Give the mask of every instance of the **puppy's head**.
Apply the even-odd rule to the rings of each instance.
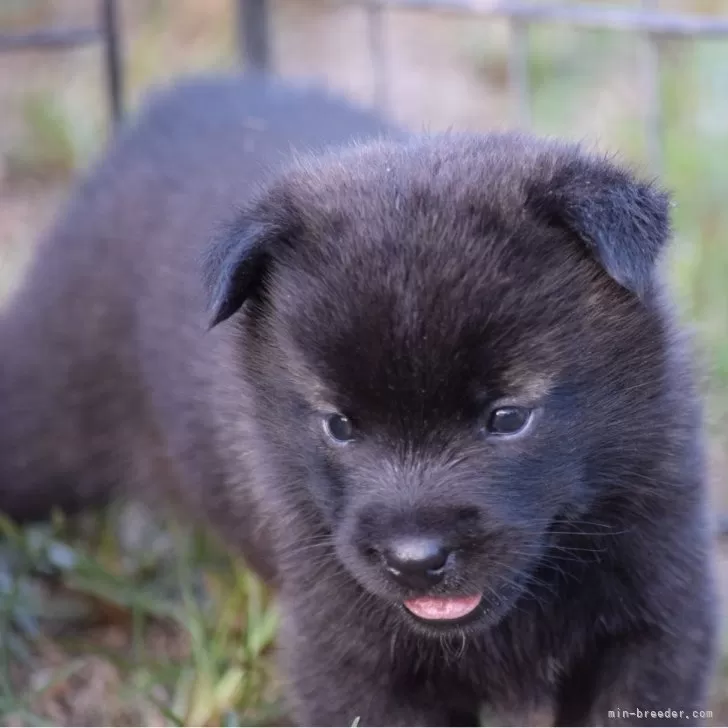
[[[337,557],[365,589],[401,610],[405,618],[429,631],[492,624],[529,588],[536,570],[601,499],[613,497],[613,487],[652,428],[662,375],[664,336],[654,304],[653,269],[668,235],[667,197],[607,161],[582,154],[578,148],[507,134],[478,137],[449,135],[423,138],[404,144],[378,143],[299,163],[242,214],[211,251],[207,269],[215,326],[234,314],[245,331],[243,359],[259,397],[259,411],[280,485],[309,504],[332,539]]]

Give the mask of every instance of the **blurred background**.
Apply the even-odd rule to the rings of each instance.
[[[659,175],[675,197],[674,219],[676,240],[668,270],[684,317],[696,332],[709,415],[711,481],[718,524],[727,531],[728,490],[728,0],[684,0],[559,3],[441,0],[441,6],[479,6],[481,13],[443,12],[420,7],[433,2],[360,3],[332,0],[254,0],[247,9],[267,8],[267,42],[242,25],[236,0],[116,0],[118,38],[124,113],[130,113],[150,86],[186,73],[266,61],[274,71],[292,78],[314,79],[363,103],[379,106],[389,117],[412,128],[484,130],[516,126],[575,139],[618,154],[646,173]],[[270,656],[277,621],[268,594],[247,570],[206,537],[174,523],[162,523],[134,504],[112,507],[106,514],[20,530],[4,523],[0,551],[0,725],[274,725],[281,717]],[[39,238],[62,203],[75,176],[100,152],[112,129],[105,46],[97,41],[73,48],[22,49],[13,39],[40,29],[98,28],[102,0],[0,0],[0,295],[7,297],[17,284]],[[728,680],[723,666],[714,696],[714,724],[728,723]],[[728,561],[722,556],[720,575],[724,593],[728,593]],[[534,11],[514,20],[502,9]],[[634,28],[672,31],[647,36]],[[569,12],[578,24],[562,21]]]

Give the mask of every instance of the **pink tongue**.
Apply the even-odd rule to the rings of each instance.
[[[454,620],[465,616],[474,610],[481,601],[481,597],[479,596],[445,598],[425,597],[413,599],[403,602],[408,610],[420,618],[430,620]]]

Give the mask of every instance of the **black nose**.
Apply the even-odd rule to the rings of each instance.
[[[384,563],[387,570],[399,583],[410,588],[427,588],[441,581],[450,553],[440,540],[432,538],[408,538],[391,542],[382,552]]]

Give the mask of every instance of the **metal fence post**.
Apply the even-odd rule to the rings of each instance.
[[[513,117],[516,125],[528,128],[531,124],[531,100],[528,63],[528,26],[526,22],[519,19],[510,19],[510,39],[508,65],[509,87],[513,108]]]
[[[647,155],[650,166],[655,175],[661,175],[664,171],[662,121],[662,106],[660,82],[660,54],[659,39],[654,34],[646,32],[643,41],[643,65],[644,81],[646,89],[646,107],[645,130],[647,149]],[[647,10],[657,10],[658,0],[642,0],[642,6]]]
[[[389,96],[389,87],[387,75],[387,63],[385,51],[384,25],[385,21],[384,15],[385,9],[381,0],[370,0],[367,4],[369,45],[374,79],[374,98],[376,106],[383,111],[387,111]]]
[[[268,0],[237,0],[237,28],[238,50],[245,65],[252,70],[259,71],[267,71],[270,67],[271,55],[269,29],[270,17]]]
[[[101,25],[104,38],[105,67],[111,119],[115,125],[120,121],[123,113],[123,73],[118,18],[118,9],[116,0],[103,0],[101,7]]]

